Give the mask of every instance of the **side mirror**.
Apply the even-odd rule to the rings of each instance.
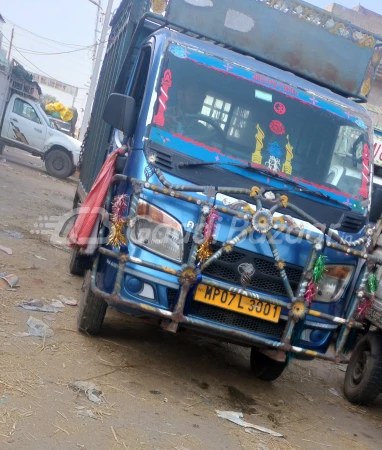
[[[124,132],[130,138],[133,134],[133,127],[135,123],[135,99],[126,95],[113,93],[109,97],[103,113],[103,120],[113,127]]]
[[[373,190],[370,213],[370,221],[374,223],[376,223],[380,218],[382,214],[382,186],[378,186],[373,189]]]

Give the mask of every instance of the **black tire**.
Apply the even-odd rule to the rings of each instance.
[[[1,144],[0,142],[0,155],[2,155],[4,151],[5,147],[5,144]]]
[[[350,402],[364,405],[368,405],[374,402],[381,391],[382,387],[382,334],[379,332],[369,332],[360,340],[352,354],[345,376],[344,392],[346,397]]]
[[[72,275],[79,276],[83,277],[85,274],[85,272],[91,268],[91,261],[90,257],[86,255],[82,255],[79,250],[77,246],[71,250],[71,256],[69,264],[69,270]]]
[[[287,362],[282,362],[276,361],[270,358],[266,355],[260,352],[255,348],[251,348],[250,364],[252,373],[258,378],[267,381],[273,381],[280,377],[283,372],[287,366]]]
[[[107,308],[107,304],[105,300],[95,295],[91,290],[90,284],[91,282],[91,271],[87,271],[84,279],[81,298],[78,309],[77,324],[78,330],[92,335],[96,335],[100,333],[104,320]]]
[[[47,172],[52,176],[63,179],[68,177],[73,174],[73,164],[72,159],[68,152],[62,149],[52,149],[47,155],[45,160],[45,164]]]

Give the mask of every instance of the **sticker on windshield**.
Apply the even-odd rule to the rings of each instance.
[[[364,198],[368,198],[368,191],[370,176],[370,171],[369,167],[370,159],[370,151],[369,147],[367,143],[365,143],[363,148],[362,159],[362,184],[360,190],[359,195]]]
[[[180,45],[174,44],[172,44],[169,49],[170,52],[175,56],[182,59],[186,59],[188,55],[188,52],[186,48]]]
[[[281,159],[283,155],[284,151],[283,149],[278,142],[272,142],[274,143],[270,144],[267,150],[270,155],[270,157],[266,163],[265,164],[269,169],[278,172],[281,170]]]
[[[164,115],[167,108],[167,103],[169,99],[169,90],[172,85],[172,73],[169,69],[165,71],[161,86],[161,93],[159,99],[159,106],[158,111],[154,118],[153,123],[156,125],[163,127],[165,123],[165,119]]]
[[[270,124],[270,130],[277,135],[284,135],[285,133],[285,128],[281,121],[275,120],[273,120]]]
[[[261,153],[264,146],[264,145],[263,141],[265,137],[265,135],[259,124],[257,124],[257,131],[258,131],[256,135],[256,146],[255,151],[252,155],[252,162],[261,165],[262,163],[262,155]]]
[[[291,175],[292,173],[292,165],[291,163],[294,157],[293,152],[294,147],[290,144],[289,135],[287,135],[287,144],[285,148],[286,150],[286,160],[282,168],[282,171],[286,174]]]
[[[284,115],[286,112],[286,107],[283,103],[279,102],[276,102],[274,105],[274,110],[277,114],[282,115]]]

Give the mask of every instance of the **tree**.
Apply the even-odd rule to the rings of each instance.
[[[53,103],[58,101],[55,97],[49,94],[43,94],[40,98],[40,102],[41,106],[45,109],[45,106],[50,103]]]

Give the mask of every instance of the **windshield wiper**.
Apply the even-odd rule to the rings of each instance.
[[[259,168],[252,166],[249,162],[248,164],[228,162],[198,162],[194,163],[180,163],[179,166],[181,168],[186,168],[202,166],[223,166],[225,165],[238,167],[248,171],[268,176],[288,184],[295,187],[293,189],[283,188],[276,188],[266,189],[265,192],[269,191],[276,192],[297,192],[306,193],[310,195],[330,201],[347,209],[351,211],[350,207],[335,199],[330,196],[319,191],[314,191],[304,187],[299,183],[293,180],[284,177],[270,170]]]
[[[252,166],[249,162],[248,164],[229,162],[198,162],[194,163],[179,163],[178,167],[182,168],[186,168],[202,166],[216,166],[214,165],[223,166],[225,165],[238,167],[251,172],[262,174],[267,176],[271,176],[276,179],[297,186],[301,186],[297,182],[288,179],[270,170],[259,168]]]

